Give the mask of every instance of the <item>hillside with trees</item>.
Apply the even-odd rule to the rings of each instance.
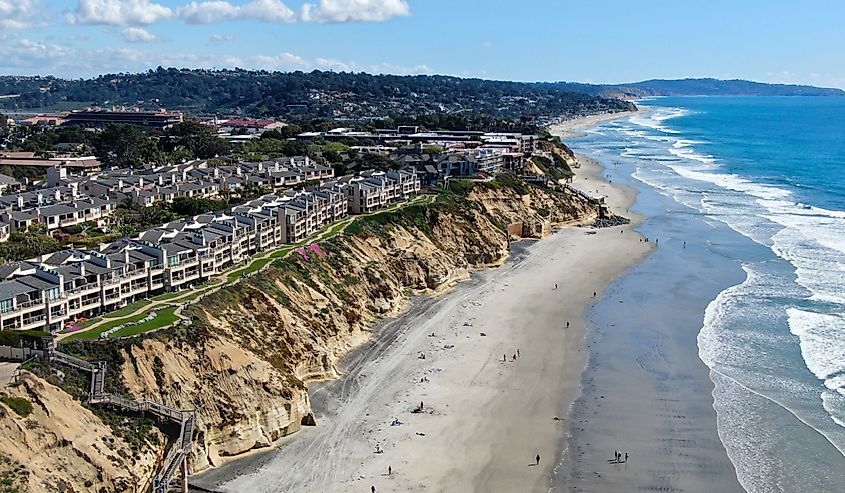
[[[193,114],[241,114],[256,117],[274,117],[300,122],[315,118],[346,119],[361,121],[391,118],[400,120],[429,115],[458,115],[466,113],[492,119],[532,122],[559,116],[569,116],[632,109],[630,102],[581,93],[552,84],[497,81],[440,76],[404,76],[325,72],[278,72],[235,70],[158,69],[138,74],[109,74],[90,79],[69,80],[50,77],[0,77],[0,95],[16,94],[20,96],[0,100],[2,108],[14,110],[124,105],[152,109],[164,107]]]

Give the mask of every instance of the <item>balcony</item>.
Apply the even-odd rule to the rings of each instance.
[[[36,307],[44,307],[44,300],[39,299],[17,304],[17,306],[0,309],[0,313],[10,313],[23,311],[29,308]]]
[[[42,326],[45,319],[45,315],[41,314],[33,317],[23,319],[23,322],[20,328],[25,329],[32,328],[36,326]]]
[[[136,279],[139,277],[146,276],[148,272],[147,269],[141,268],[137,268],[127,271],[124,276],[124,279],[128,278],[131,279]]]
[[[100,289],[100,285],[96,283],[90,283],[85,285],[65,291],[65,295],[73,295],[86,292],[91,292],[96,291]]]

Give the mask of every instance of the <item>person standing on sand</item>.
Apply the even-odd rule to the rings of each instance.
[[[505,364],[507,360],[506,358],[506,354],[503,354],[503,361]]]
[[[566,328],[569,328],[570,327],[570,323],[568,320],[566,323]]]
[[[388,476],[391,476],[392,474],[392,468],[390,465],[388,468]]]
[[[371,493],[376,493],[376,488],[373,484],[371,487]]]
[[[541,455],[537,454],[535,460],[536,460],[536,464],[534,465],[539,466],[540,460],[540,456]]]
[[[520,352],[519,348],[518,348],[516,353],[518,358],[520,357]]]
[[[625,456],[625,462],[629,461],[628,460],[628,454],[626,451]]]

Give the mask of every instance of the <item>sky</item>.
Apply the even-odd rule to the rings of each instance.
[[[235,68],[278,70],[325,70],[404,74],[439,74],[509,80],[615,83],[657,78],[718,77],[845,88],[845,2],[838,0],[673,0],[253,0],[0,0],[0,75],[51,75],[70,78],[88,77],[106,73],[142,71],[159,66],[185,68]]]

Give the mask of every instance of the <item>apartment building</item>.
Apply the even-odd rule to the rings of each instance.
[[[178,291],[206,281],[258,253],[281,245],[301,242],[322,228],[344,218],[353,211],[371,212],[393,201],[409,198],[420,191],[420,183],[415,171],[410,169],[386,172],[375,172],[333,181],[311,189],[266,195],[224,212],[204,214],[187,220],[174,221],[144,232],[132,239],[122,239],[94,250],[68,249],[26,261],[0,265],[0,330],[38,329],[54,332],[73,324],[79,319],[118,309],[133,302],[166,291]],[[50,211],[58,226],[67,220],[80,220],[79,216],[54,207]],[[38,221],[39,215],[13,216],[16,221]]]

